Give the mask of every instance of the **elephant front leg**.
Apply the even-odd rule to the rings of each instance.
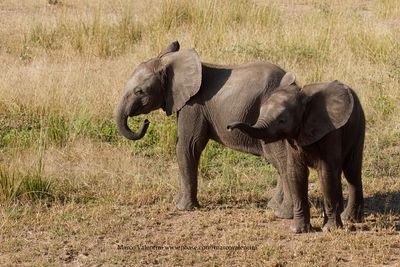
[[[278,210],[283,201],[284,195],[282,180],[282,179],[279,174],[277,180],[277,186],[276,186],[274,195],[269,201],[267,206],[270,208],[271,208],[276,211]]]
[[[293,219],[290,228],[294,233],[299,233],[308,232],[311,230],[310,217],[310,209],[308,199],[308,178],[309,172],[307,166],[296,159],[293,159],[292,156],[289,156],[288,165],[288,173],[287,171],[288,185],[291,193],[293,204]]]
[[[201,117],[195,116],[198,112],[194,114],[185,110],[185,112],[179,113],[178,120],[178,139],[176,149],[178,163],[179,167],[180,177],[179,181],[180,189],[175,201],[176,201],[176,207],[180,210],[191,210],[200,207],[197,198],[197,189],[198,183],[197,179],[198,173],[198,167],[200,156],[209,139],[207,133],[207,125],[205,121],[203,121]]]
[[[324,212],[325,216],[324,220],[323,231],[328,231],[335,228],[339,228],[344,227],[340,215],[343,210],[343,198],[341,185],[340,174],[340,169],[336,167],[334,163],[330,164],[326,162],[321,162],[320,166],[318,170],[319,176],[321,180],[321,185],[322,191],[324,198]]]
[[[288,181],[286,178],[286,172],[280,172],[280,176],[279,176],[275,194],[273,198],[268,202],[268,207],[272,208],[274,209],[274,213],[278,218],[287,219],[292,219],[293,217],[293,203],[289,188]]]
[[[277,183],[275,190],[274,196],[270,199],[268,203],[268,207],[273,209],[275,214],[278,218],[289,219],[293,218],[293,204],[286,176],[287,176],[286,170],[287,166],[287,153],[284,141],[279,141],[274,143],[268,144],[264,144],[263,147],[264,156],[268,162],[272,164],[278,172]]]
[[[176,206],[179,210],[192,210],[196,208],[200,207],[197,198],[197,189],[198,183],[197,179],[198,171],[198,164],[201,152],[193,153],[190,148],[190,145],[181,144],[177,143],[177,156],[180,174],[179,184],[180,186],[180,190],[175,200]]]

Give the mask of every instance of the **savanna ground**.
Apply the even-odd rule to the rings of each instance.
[[[15,265],[58,266],[63,264],[86,265],[230,265],[303,266],[340,265],[357,266],[400,265],[400,3],[396,0],[368,1],[357,0],[325,1],[299,0],[272,1],[150,0],[129,1],[29,0],[24,1],[0,0],[0,265]],[[126,82],[137,63],[156,55],[168,44],[177,38],[184,47],[195,47],[204,61],[221,64],[236,64],[257,60],[271,61],[296,74],[301,84],[337,79],[351,86],[358,94],[365,109],[367,124],[363,177],[366,203],[365,222],[347,226],[342,230],[296,235],[287,232],[290,221],[277,219],[266,205],[276,183],[276,172],[259,158],[232,151],[211,141],[202,156],[199,178],[199,200],[204,208],[191,212],[176,211],[172,202],[178,187],[178,172],[174,149],[176,134],[175,116],[167,117],[159,110],[148,116],[152,123],[144,140],[132,143],[118,135],[112,114]],[[312,205],[312,223],[318,231],[322,225],[319,183],[312,172],[310,184],[310,197]],[[214,249],[201,246],[253,246],[253,249]],[[130,125],[136,129],[144,117],[131,119]]]

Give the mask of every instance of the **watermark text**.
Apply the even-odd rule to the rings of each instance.
[[[163,250],[195,250],[199,251],[210,250],[235,251],[246,251],[253,250],[253,251],[257,249],[257,246],[234,245],[201,245],[197,246],[187,245],[118,245],[117,248],[119,250],[134,251]]]

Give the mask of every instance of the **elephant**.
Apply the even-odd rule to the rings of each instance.
[[[232,66],[215,65],[201,62],[198,54],[193,48],[181,49],[178,41],[174,41],[156,57],[139,64],[126,84],[125,91],[116,109],[116,123],[120,134],[131,140],[138,140],[144,136],[149,125],[149,120],[145,120],[141,128],[136,133],[127,126],[128,117],[149,113],[155,110],[161,109],[169,116],[177,112],[177,133],[176,152],[179,169],[179,191],[175,199],[175,205],[180,210],[190,210],[200,207],[197,197],[198,185],[198,166],[201,153],[210,139],[215,141],[229,148],[263,157],[277,169],[279,175],[277,188],[272,199],[268,202],[268,206],[274,208],[278,217],[285,218],[292,218],[293,214],[292,201],[288,192],[286,180],[281,178],[286,175],[285,163],[286,157],[285,143],[281,141],[268,144],[240,132],[226,132],[226,126],[229,122],[239,120],[252,124],[257,120],[259,114],[260,106],[279,85],[282,78],[286,72],[276,65],[266,62],[255,62]]]
[[[324,224],[322,229],[326,231],[343,226],[342,220],[360,222],[363,216],[363,193],[361,176],[362,160],[365,132],[365,119],[363,110],[359,100],[353,90],[339,81],[325,82],[306,85],[302,88],[297,85],[294,74],[287,72],[280,82],[280,86],[261,104],[258,119],[253,125],[247,121],[236,121],[227,125],[227,131],[241,132],[253,138],[261,140],[266,144],[284,140],[287,158],[286,162],[287,176],[284,177],[287,181],[293,204],[293,218],[290,228],[297,233],[311,231],[310,212],[308,198],[308,183],[309,167],[316,169],[320,180],[322,192],[324,199]],[[343,198],[341,180],[342,170],[347,180],[349,193],[348,202],[345,210],[343,212]]]

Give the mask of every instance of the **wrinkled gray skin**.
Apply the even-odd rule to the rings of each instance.
[[[176,201],[177,209],[188,210],[199,207],[197,196],[197,186],[198,166],[200,155],[209,140],[214,140],[230,148],[244,152],[265,157],[279,172],[280,177],[284,177],[286,172],[285,165],[286,155],[285,142],[279,141],[269,144],[265,144],[260,140],[252,138],[238,131],[232,132],[226,131],[226,125],[233,121],[243,121],[250,124],[254,124],[258,117],[261,103],[276,89],[285,73],[282,69],[272,64],[263,62],[245,64],[233,67],[212,65],[201,62],[195,50],[191,49],[179,50],[179,42],[174,42],[168,46],[166,50],[157,57],[142,63],[137,67],[126,86],[125,92],[121,99],[116,112],[116,121],[120,133],[128,139],[137,140],[144,136],[148,126],[148,120],[137,133],[132,132],[127,125],[128,117],[147,113],[161,108],[169,115],[178,112],[178,138],[176,148],[177,157],[180,173],[180,191],[177,196]],[[290,196],[283,193],[288,191],[286,179],[278,179],[278,184],[275,196],[269,201],[269,206],[276,210],[276,215],[283,218],[291,218],[293,214]]]
[[[253,138],[262,140],[266,143],[271,143],[281,140],[285,141],[287,159],[286,164],[287,174],[286,178],[293,201],[293,208],[294,216],[291,226],[292,232],[307,232],[311,229],[308,196],[308,167],[315,168],[318,173],[324,198],[324,208],[325,218],[323,230],[327,230],[337,227],[342,227],[342,220],[354,221],[358,222],[362,220],[363,212],[363,197],[361,175],[362,158],[365,130],[365,120],[362,108],[358,99],[353,90],[337,81],[307,85],[301,89],[296,85],[294,74],[288,73],[281,79],[281,86],[261,105],[259,119],[253,124],[246,122],[235,122],[228,125],[228,130],[234,132],[242,132]],[[341,183],[341,175],[342,169],[348,182],[349,197],[346,209],[343,212],[343,199]]]

